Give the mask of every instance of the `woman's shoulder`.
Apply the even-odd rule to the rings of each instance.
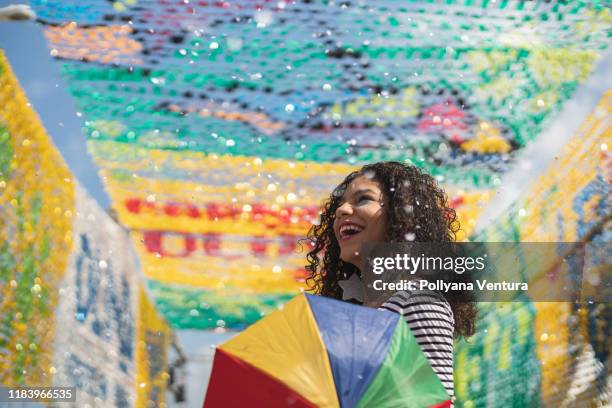
[[[445,316],[449,320],[454,321],[452,309],[448,301],[438,292],[426,290],[415,290],[413,291],[399,291],[394,293],[381,307],[401,314],[405,316],[409,314],[432,313]]]
[[[448,306],[450,309],[450,305],[443,295],[438,292],[429,290],[415,290],[411,291],[405,290],[400,291],[396,291],[393,295],[389,297],[388,301],[395,301],[404,304],[426,303],[441,304]]]

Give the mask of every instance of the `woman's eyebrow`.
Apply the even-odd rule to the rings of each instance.
[[[361,194],[370,193],[375,194],[375,191],[369,188],[363,188],[365,189],[360,189],[350,193],[347,195],[343,196],[341,201],[343,202],[346,200],[347,196],[349,197],[353,197]]]
[[[360,189],[348,194],[348,196],[355,196],[360,194],[369,193],[376,194],[375,191],[369,188],[363,188],[365,189]],[[346,200],[347,196],[346,192],[342,197],[340,201],[340,203],[344,203]]]
[[[356,191],[351,194],[354,195],[365,193],[375,193],[372,189],[366,188],[364,189],[356,190]]]

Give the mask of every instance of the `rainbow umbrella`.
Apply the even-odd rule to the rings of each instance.
[[[276,311],[248,328],[216,349],[211,376],[204,404],[204,408],[231,407],[450,407],[450,397],[434,372],[407,325],[399,314],[355,305],[323,297],[302,294],[289,301],[282,310]]]

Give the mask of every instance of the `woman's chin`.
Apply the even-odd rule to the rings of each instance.
[[[341,248],[340,258],[343,262],[350,263],[356,266],[359,264],[360,257],[359,253],[358,246],[349,245]]]

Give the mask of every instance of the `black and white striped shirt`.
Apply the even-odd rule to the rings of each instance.
[[[451,397],[451,401],[454,401],[453,373],[453,346],[454,318],[450,305],[440,294],[430,291],[402,291],[396,293],[383,304],[381,308],[401,314],[409,326],[412,332],[435,372]]]

